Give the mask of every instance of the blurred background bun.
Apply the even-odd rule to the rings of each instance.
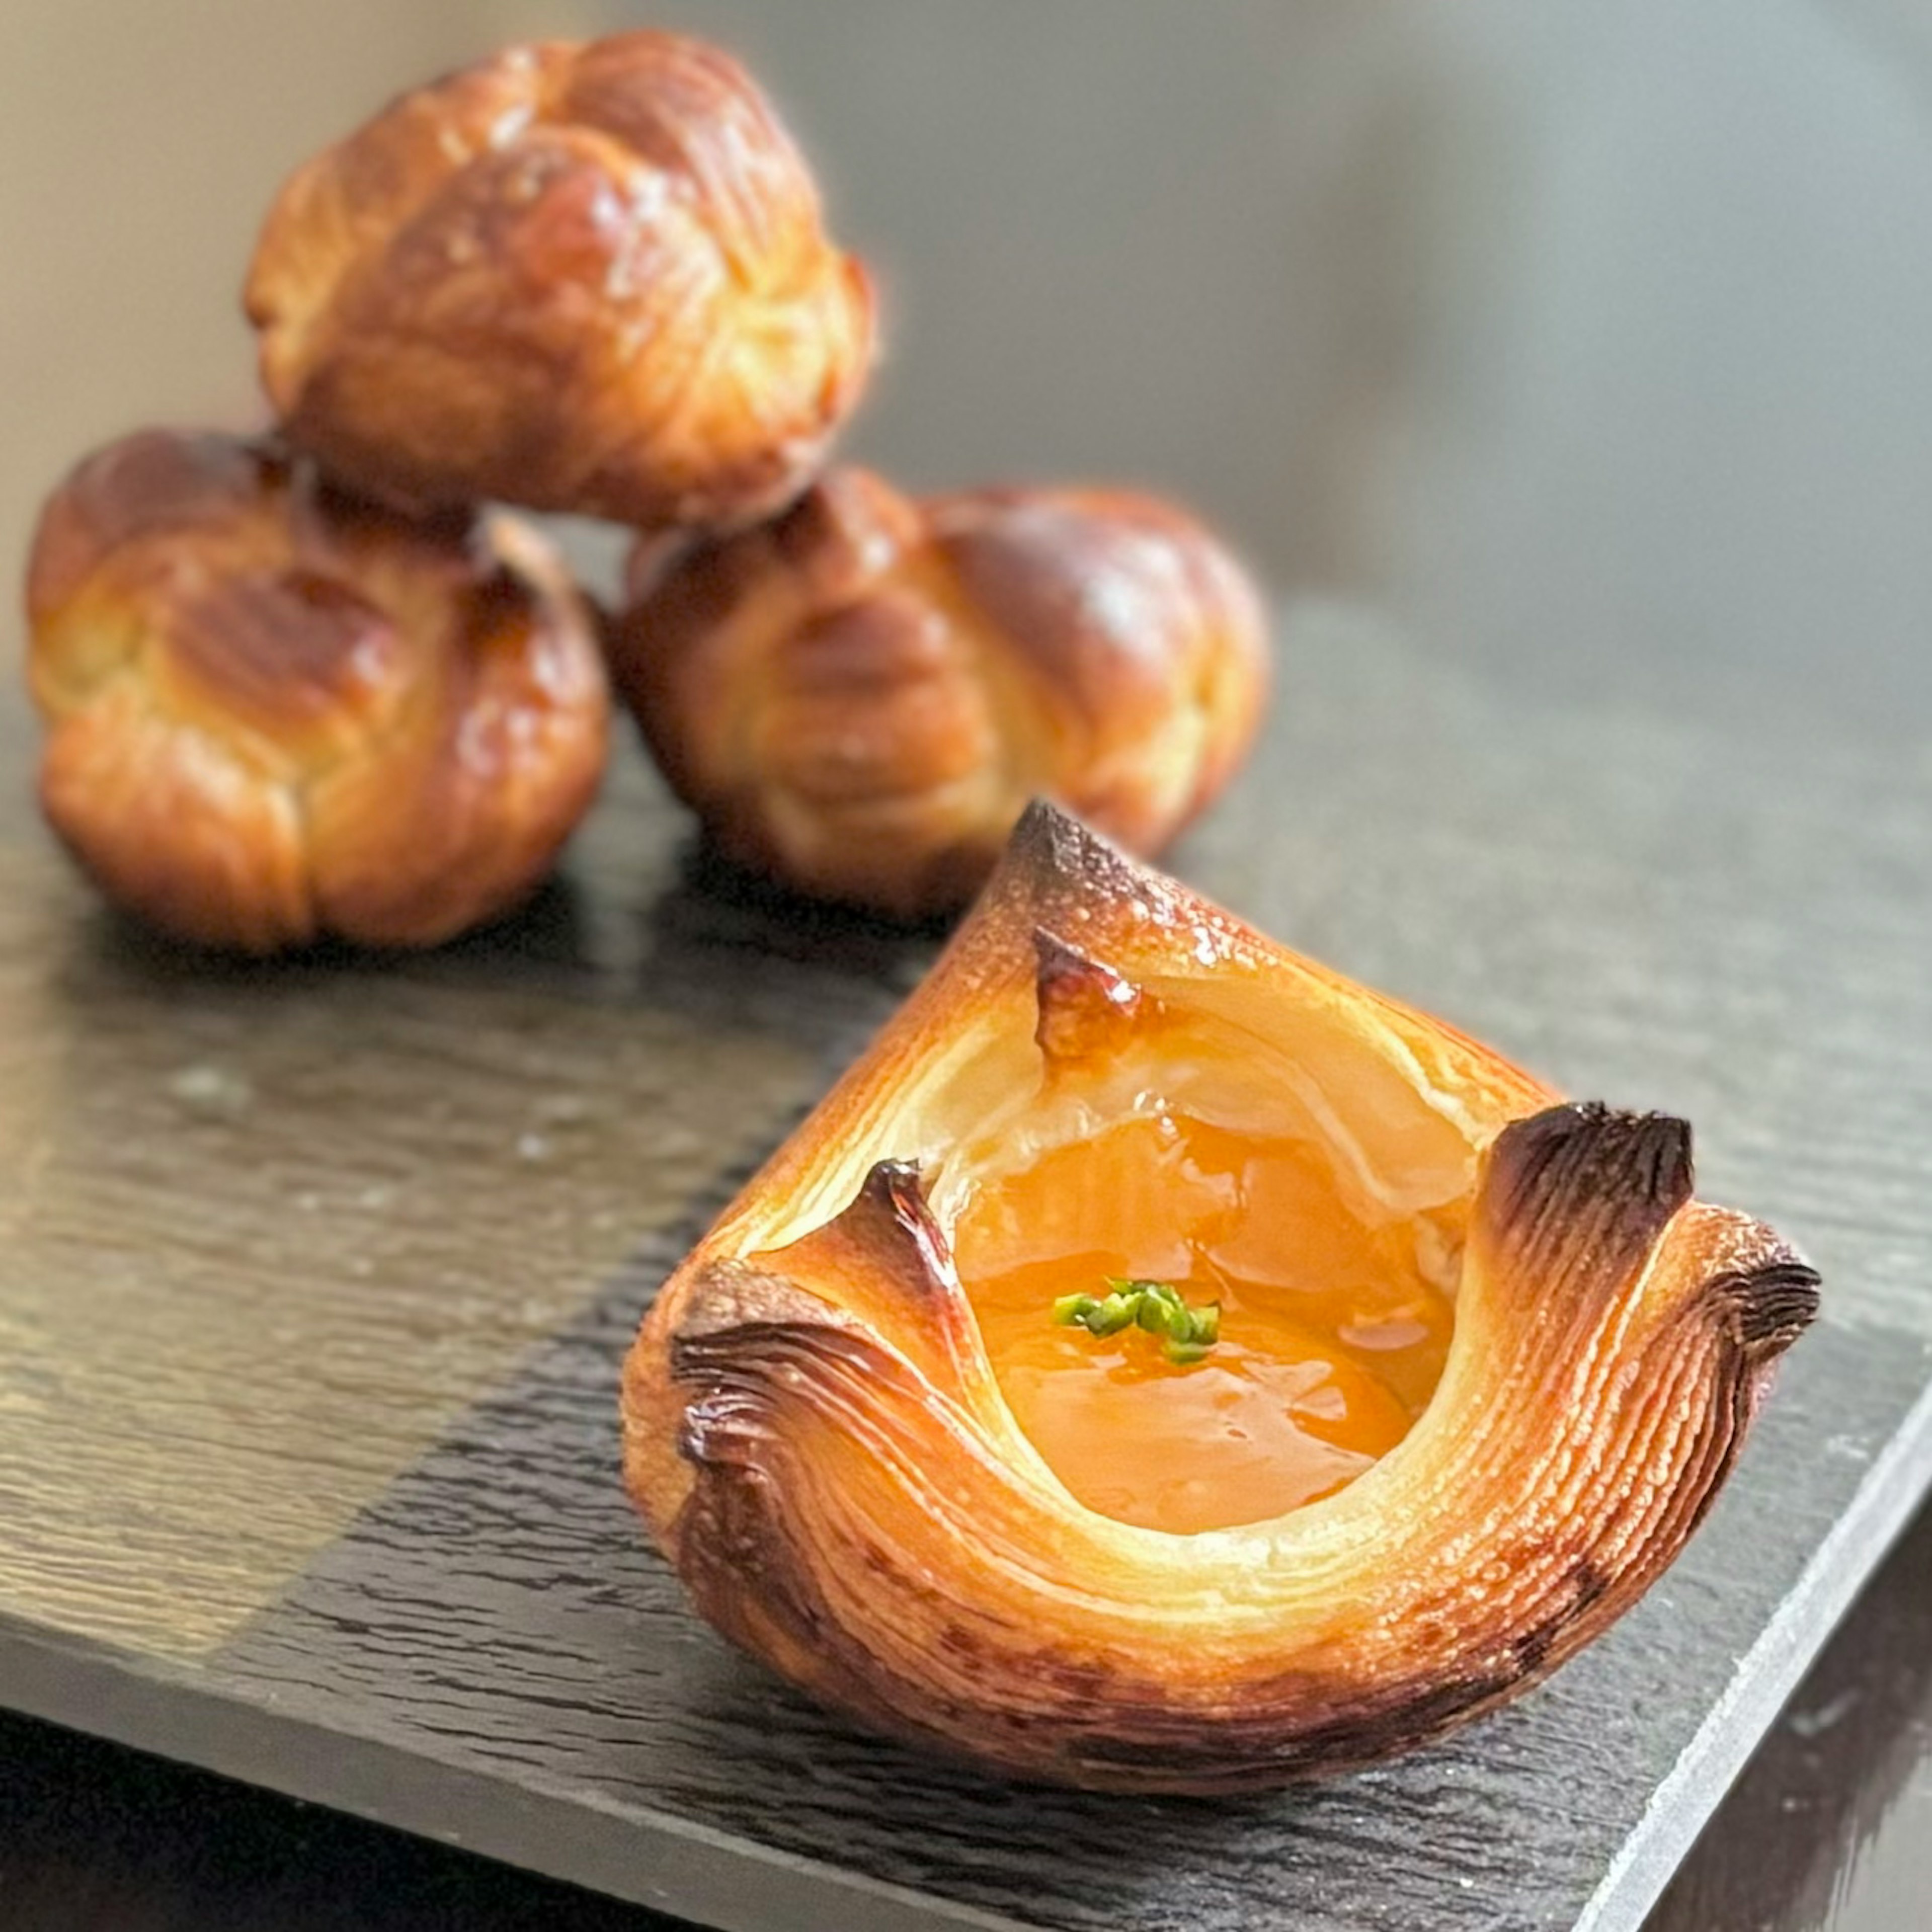
[[[814,178],[764,98],[734,58],[698,41],[651,31],[584,44],[514,46],[404,97],[298,170],[280,191],[263,228],[246,286],[265,386],[288,432],[338,477],[406,512],[492,499],[638,524],[746,520],[778,508],[805,485],[862,388],[874,349],[874,296],[864,269],[826,238]]]
[[[773,525],[698,546],[667,565],[648,542],[632,559],[632,601],[612,628],[614,674],[666,775],[727,854],[794,889],[909,917],[954,908],[977,889],[1029,798],[1047,793],[1133,850],[1156,853],[1219,793],[1253,736],[1266,686],[1265,628],[1259,600],[1229,554],[1187,515],[1149,496],[1104,489],[989,490],[914,500],[867,471],[835,470]]]
[[[544,539],[508,518],[419,526],[328,491],[284,449],[215,435],[146,430],[85,460],[49,500],[33,542],[28,588],[31,687],[48,728],[39,784],[50,822],[109,896],[157,926],[189,940],[262,953],[334,934],[370,944],[429,945],[512,907],[537,884],[595,794],[607,754],[608,691],[590,614]]]

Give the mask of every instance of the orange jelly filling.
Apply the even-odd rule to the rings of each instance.
[[[1084,1142],[1052,1149],[1030,1166],[975,1185],[952,1231],[956,1258],[998,1376],[1017,1422],[1075,1498],[1098,1512],[1141,1526],[1185,1534],[1268,1519],[1338,1490],[1396,1444],[1425,1407],[1441,1376],[1454,1322],[1448,1298],[1421,1272],[1413,1220],[1366,1224],[1340,1202],[1324,1154],[1305,1142],[1250,1136],[1166,1110],[1129,1118]],[[1133,1327],[1104,1338],[1053,1322],[1054,1300],[1075,1293],[1105,1295],[1109,1276],[1156,1280],[1176,1286],[1190,1306],[1220,1303],[1220,1339],[1201,1360],[1182,1366],[1168,1360],[1160,1336]]]

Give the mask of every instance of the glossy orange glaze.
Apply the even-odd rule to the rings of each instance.
[[[1339,1490],[1402,1439],[1439,1379],[1452,1330],[1452,1310],[1418,1262],[1418,1223],[1402,1216],[1369,1226],[1341,1204],[1322,1150],[1304,1142],[1246,1135],[1166,1110],[1128,1119],[1085,1142],[1057,1148],[1012,1174],[980,1182],[965,1202],[952,1232],[957,1263],[1014,1417],[1070,1492],[1088,1507],[1130,1523],[1184,1534],[1264,1520]],[[1178,1286],[1190,1304],[1221,1303],[1220,1339],[1202,1362],[1183,1367],[1167,1361],[1158,1337],[1135,1328],[1105,1339],[1052,1323],[1054,1300],[1076,1292],[1102,1294],[1109,1275],[1156,1279]]]

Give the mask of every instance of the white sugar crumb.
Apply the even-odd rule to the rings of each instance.
[[[204,1119],[237,1120],[248,1113],[254,1097],[252,1084],[244,1077],[211,1064],[202,1063],[184,1067],[170,1078],[166,1085],[170,1096],[185,1111]]]

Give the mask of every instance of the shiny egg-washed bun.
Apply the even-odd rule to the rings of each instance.
[[[770,106],[734,59],[696,40],[640,31],[590,42],[518,46],[404,96],[296,172],[280,191],[262,230],[245,290],[266,390],[290,434],[348,484],[410,512],[491,499],[640,525],[744,521],[775,510],[803,488],[861,391],[874,350],[874,296],[863,268],[826,238],[814,178]]]
[[[1255,591],[1227,550],[1188,515],[1156,499],[1117,489],[994,489],[914,501],[868,472],[834,471],[774,524],[699,545],[668,562],[648,539],[634,554],[630,603],[612,628],[613,674],[664,771],[728,855],[798,891],[908,917],[952,909],[979,888],[1030,797],[1049,795],[1136,853],[1154,854],[1220,793],[1248,748],[1264,702],[1268,664],[1263,614]]]
[[[47,728],[40,794],[49,820],[108,896],[164,929],[196,942],[266,953],[331,934],[370,945],[429,945],[510,908],[538,883],[596,790],[607,752],[608,695],[591,615],[547,542],[506,518],[424,527],[334,494],[283,449],[217,435],[152,430],[131,436],[84,460],[44,508],[28,568],[29,680]]]

